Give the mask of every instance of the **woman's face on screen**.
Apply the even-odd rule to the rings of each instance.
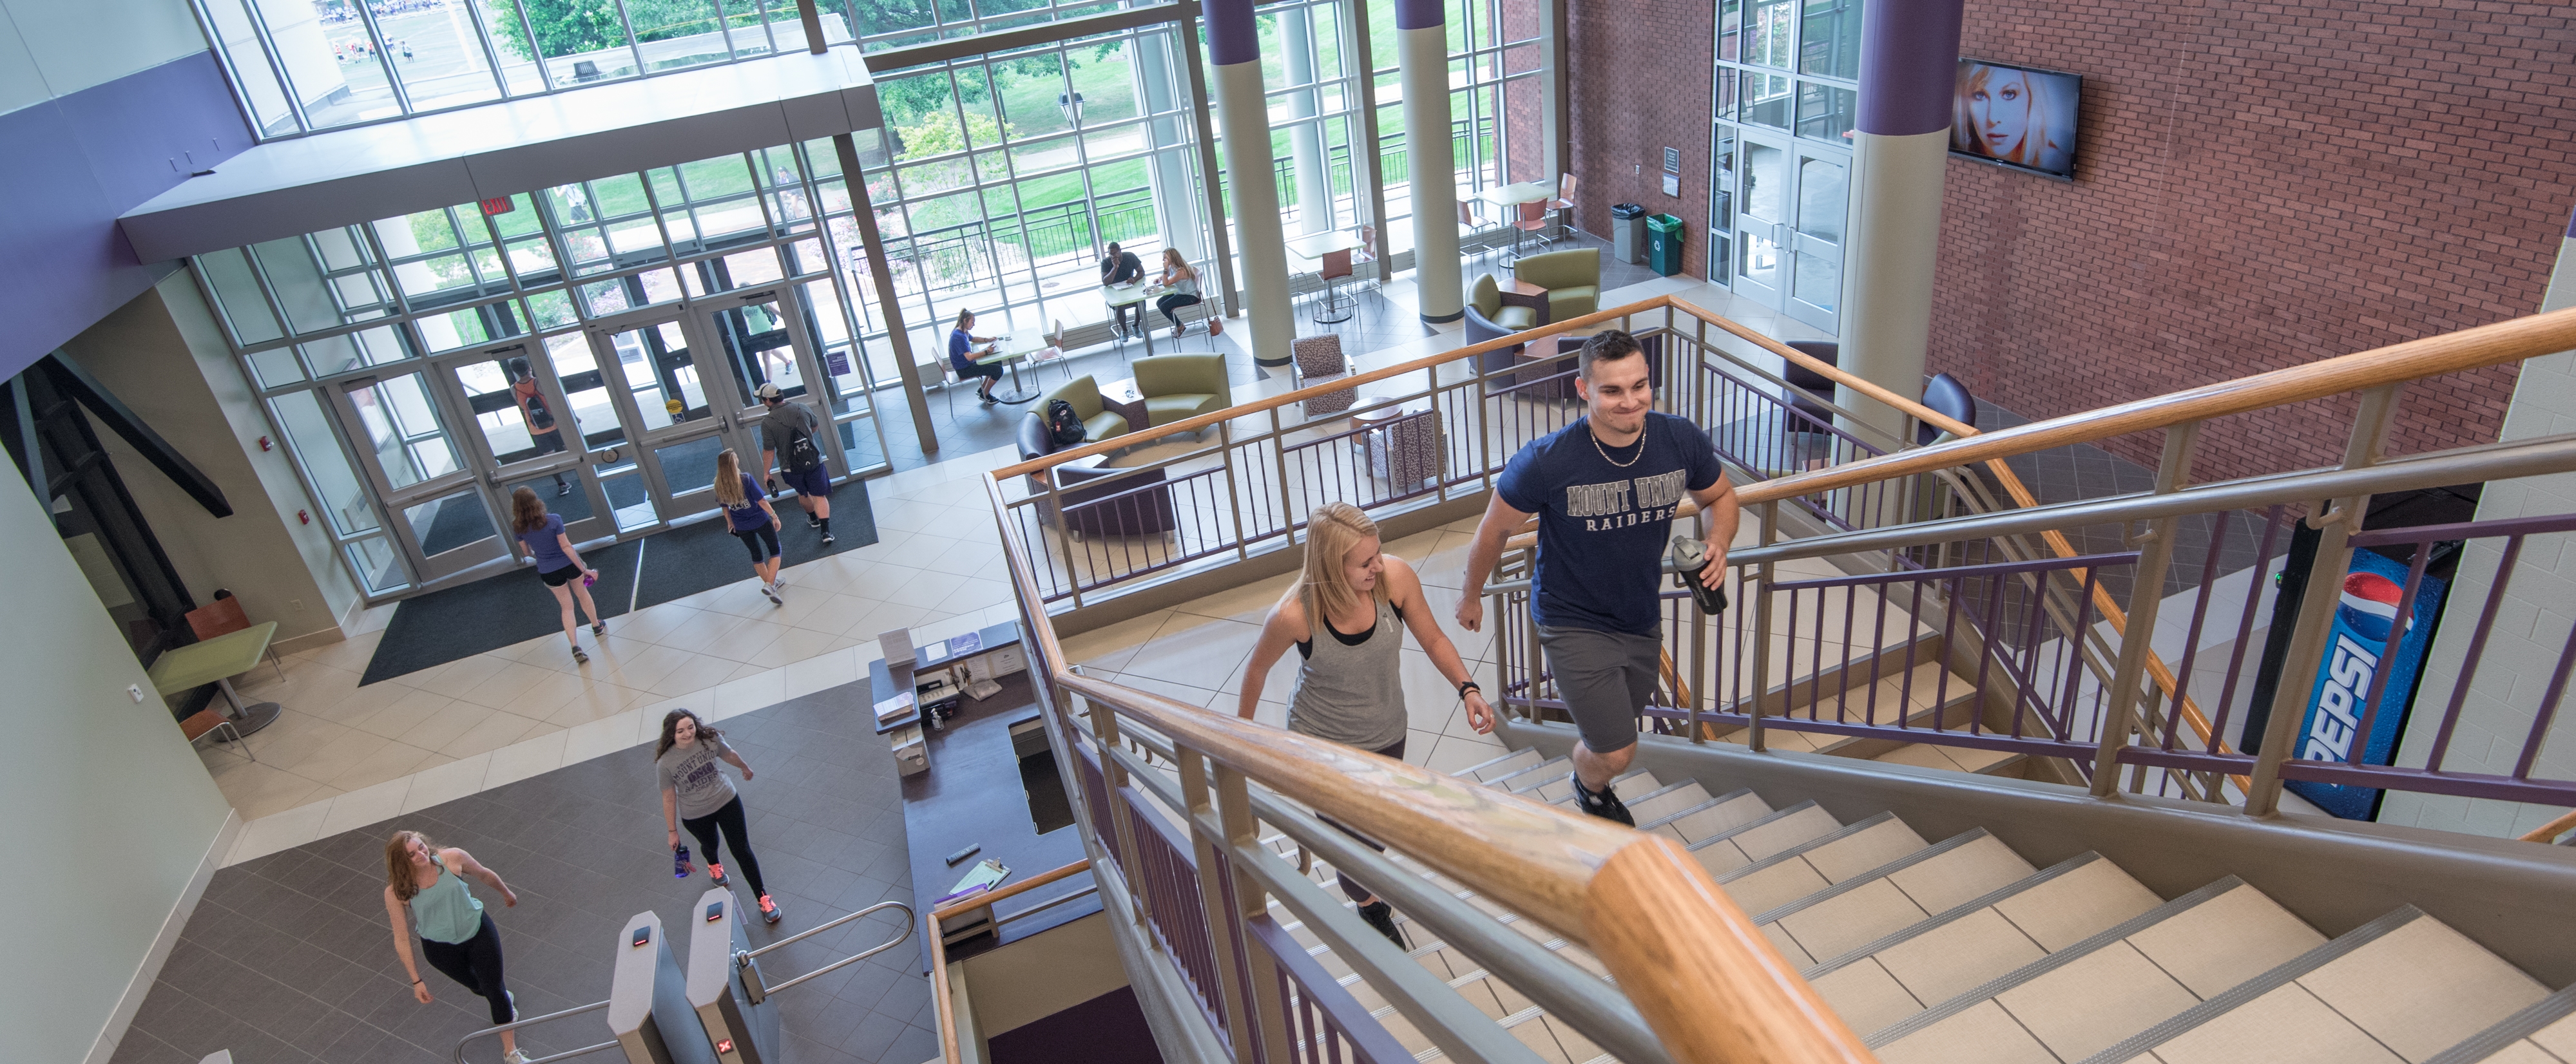
[[[1995,158],[2008,158],[2020,150],[2027,135],[2031,114],[2031,91],[2025,76],[2017,72],[1992,70],[1981,85],[1971,89],[1969,104],[1971,119],[1985,153]]]

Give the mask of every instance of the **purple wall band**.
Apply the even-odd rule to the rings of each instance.
[[[11,161],[0,169],[0,244],[0,322],[0,379],[9,378],[164,278],[178,263],[141,264],[117,226],[117,216],[186,179],[171,161],[209,167],[250,147],[251,138],[212,53],[201,52],[99,85],[0,115],[0,140]]]
[[[1438,28],[1445,24],[1445,0],[1395,0],[1395,22],[1399,30]]]
[[[1204,0],[1202,14],[1211,64],[1219,66],[1258,61],[1260,54],[1254,0]]]
[[[1857,109],[1857,129],[1870,134],[1900,136],[1944,131],[1951,126],[1964,2],[1960,0],[1874,0],[1865,8]]]

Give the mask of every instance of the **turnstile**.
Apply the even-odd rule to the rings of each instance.
[[[695,907],[687,968],[686,995],[710,1041],[715,1059],[722,1064],[767,1064],[779,1060],[779,1021],[776,1005],[766,999],[744,928],[744,912],[730,889],[719,887],[706,891]]]
[[[633,917],[621,933],[607,1008],[609,1026],[629,1064],[716,1064],[717,1059],[698,1014],[691,1006],[686,979],[672,952],[659,915],[648,910]]]

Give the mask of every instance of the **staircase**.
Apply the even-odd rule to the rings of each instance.
[[[2410,904],[2332,939],[2233,875],[2165,900],[2101,855],[2087,852],[2041,869],[1980,828],[1927,840],[1894,811],[1842,823],[1811,801],[1776,807],[1757,793],[1634,772],[1616,782],[1642,830],[1664,834],[1684,846],[1886,1064],[2343,1064],[2359,1062],[2546,1064],[2576,1060],[2576,987],[2557,993]],[[1398,912],[1411,957],[1546,1061],[1569,1064],[1612,1059],[1573,1029]],[[1446,1056],[1276,901],[1269,913],[1420,1062]],[[1478,785],[1568,807],[1567,763],[1528,748],[1455,774]],[[1580,947],[1399,854],[1390,858],[1594,974],[1605,969]],[[1263,843],[1293,859],[1297,843],[1274,832]],[[1334,869],[1314,859],[1310,875],[1329,885]]]

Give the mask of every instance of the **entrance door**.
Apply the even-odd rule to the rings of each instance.
[[[511,520],[516,489],[527,486],[565,525],[565,532],[576,544],[614,535],[601,492],[589,468],[593,441],[608,429],[606,444],[614,446],[614,418],[603,418],[595,402],[583,403],[596,383],[585,378],[586,365],[560,365],[534,340],[489,347],[468,357],[441,360],[438,371],[454,382],[456,397],[476,426],[466,450],[505,525]],[[512,535],[505,546],[514,556],[525,553]]]
[[[725,376],[742,408],[734,412],[744,448],[737,451],[747,470],[761,464],[759,429],[768,412],[756,397],[761,385],[774,383],[788,400],[805,405],[819,426],[833,424],[833,416],[819,405],[824,397],[811,383],[827,379],[806,326],[810,319],[792,287],[780,286],[702,300],[704,326],[724,351]],[[818,432],[815,440],[823,452],[827,474],[836,480],[851,472],[836,432]]]
[[[712,490],[717,455],[728,447],[742,450],[736,429],[741,409],[698,316],[679,308],[662,308],[602,322],[586,331],[588,354],[598,365],[618,367],[607,379],[610,400],[634,443],[601,468],[622,533],[649,528],[717,507]]]
[[[1848,158],[1834,153],[1806,150],[1802,145],[1796,156],[1793,211],[1787,226],[1789,261],[1786,311],[1790,316],[1833,334],[1838,334],[1838,312],[1848,200]]]
[[[419,581],[430,582],[509,554],[502,534],[503,520],[449,433],[450,413],[442,410],[426,377],[433,369],[391,376],[362,378],[344,383],[334,395],[334,406],[361,465],[393,520],[392,534],[412,561]]]
[[[1736,263],[1734,291],[1775,309],[1781,309],[1789,283],[1787,263],[1791,196],[1794,179],[1786,138],[1757,137],[1745,131],[1743,164],[1739,169],[1742,185],[1735,198]]]

